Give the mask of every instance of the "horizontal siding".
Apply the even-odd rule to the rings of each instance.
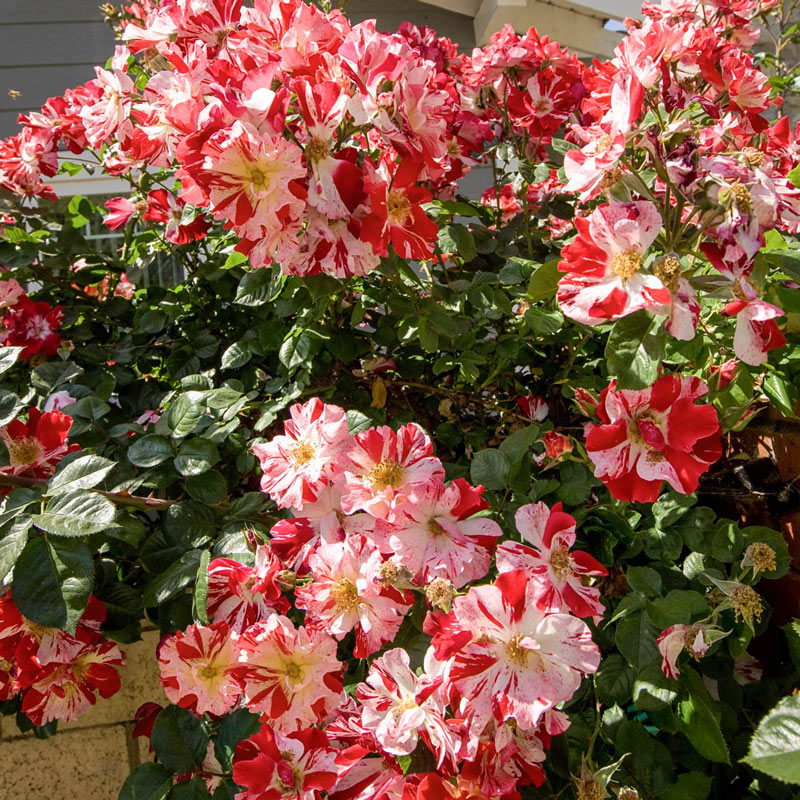
[[[348,0],[344,10],[345,15],[353,22],[357,22],[372,18],[376,19],[378,30],[391,32],[396,30],[402,22],[409,21],[418,26],[426,26],[435,30],[440,36],[444,36],[459,44],[465,52],[470,53],[475,43],[474,31],[472,18],[414,0],[406,0],[402,2],[393,2],[389,0]]]
[[[72,64],[6,68],[0,69],[0,111],[18,111],[40,107],[48,97],[62,94],[66,89],[75,87],[95,77],[94,67],[89,63],[81,65]],[[8,95],[9,91],[19,92],[20,96],[15,100]]]
[[[18,111],[0,111],[0,138],[14,134],[18,130],[17,121],[18,114],[26,111],[29,109],[21,109]]]
[[[5,67],[99,63],[104,64],[113,53],[113,35],[107,25],[101,22],[75,22],[34,25],[24,24],[0,24],[0,69]]]
[[[93,21],[102,20],[102,15],[99,9],[102,0],[0,0],[0,24],[19,23],[26,23],[30,24],[43,23],[85,21]]]

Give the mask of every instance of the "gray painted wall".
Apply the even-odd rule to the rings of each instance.
[[[94,77],[93,65],[103,65],[113,52],[114,42],[112,32],[103,22],[98,8],[101,0],[0,0],[0,138],[17,132],[16,118],[19,113],[38,109],[47,98],[61,93]],[[471,18],[411,0],[396,2],[389,0],[350,0],[344,11],[353,22],[375,17],[381,30],[392,30],[405,20],[431,27],[469,49],[475,45]],[[9,93],[19,92],[19,97],[12,97]]]

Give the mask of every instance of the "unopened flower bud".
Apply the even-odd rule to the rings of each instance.
[[[248,528],[244,532],[244,537],[247,544],[248,548],[251,552],[256,552],[257,548],[261,543],[259,535],[253,530]]]
[[[573,448],[570,438],[554,431],[549,431],[544,435],[543,439],[545,447],[545,453],[547,457],[556,460],[571,452]]]
[[[291,570],[285,569],[278,572],[275,577],[276,582],[283,588],[295,588],[297,581],[297,575]]]
[[[574,394],[573,398],[581,413],[589,417],[595,416],[598,403],[598,398],[584,387],[579,387],[574,390]]]

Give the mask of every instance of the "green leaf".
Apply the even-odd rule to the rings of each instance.
[[[800,398],[800,394],[797,389],[783,374],[776,372],[770,372],[763,381],[762,388],[773,404],[781,413],[788,417],[795,417],[795,408]]]
[[[215,742],[215,754],[222,767],[223,771],[230,771],[232,767],[232,759],[237,745],[257,732],[261,725],[259,715],[251,712],[246,708],[241,708],[227,716],[219,727]]]
[[[87,491],[61,493],[48,502],[43,513],[30,516],[36,527],[58,536],[79,537],[101,532],[113,526],[117,509],[111,501],[99,494]]]
[[[199,776],[194,776],[190,780],[180,782],[174,786],[169,796],[168,800],[211,800],[211,795],[208,790],[204,779]]]
[[[0,349],[0,375],[6,372],[18,361],[20,353],[23,351],[24,347],[12,346],[2,346]]]
[[[307,362],[311,356],[314,343],[319,341],[306,331],[298,333],[292,333],[284,342],[279,351],[278,357],[280,361],[287,369],[291,370]]]
[[[263,492],[248,492],[232,501],[227,515],[227,519],[232,520],[250,520],[255,519],[259,512],[263,511],[268,502],[268,498]]]
[[[472,234],[465,225],[458,223],[453,223],[441,229],[439,233],[439,245],[443,252],[457,252],[463,257],[465,261],[470,261],[478,256],[475,242]]]
[[[679,623],[689,623],[693,618],[699,618],[707,615],[709,611],[709,606],[704,596],[698,592],[690,590],[672,590],[664,597],[655,599],[646,606],[648,615],[657,628],[662,630]]]
[[[794,784],[800,784],[800,694],[784,698],[770,711],[765,715],[759,724],[751,741],[748,754],[743,760],[751,766],[777,780]]]
[[[220,363],[221,369],[237,369],[247,364],[253,354],[246,341],[241,342],[235,342],[231,345],[223,352]]]
[[[260,306],[274,299],[281,291],[286,279],[278,267],[251,270],[246,273],[240,281],[234,301],[236,304],[253,307]]]
[[[537,267],[530,278],[527,289],[527,299],[532,302],[538,302],[549,299],[556,295],[558,281],[562,274],[558,269],[559,260],[555,259],[545,263]]]
[[[182,438],[189,435],[196,427],[204,413],[204,405],[201,401],[201,392],[187,392],[179,397],[170,404],[166,414],[166,422],[170,429],[173,438]]]
[[[18,396],[12,392],[6,390],[0,389],[0,425],[6,425],[17,416],[22,404]]]
[[[630,754],[625,763],[626,768],[632,768],[635,777],[646,789],[658,791],[672,783],[674,779],[674,770],[670,751],[666,746],[649,734],[643,725],[637,721],[625,721],[618,730],[614,744],[618,755]]]
[[[598,697],[603,704],[610,706],[617,704],[624,705],[629,702],[632,688],[636,673],[619,654],[614,653],[604,658],[595,675],[595,681]]]
[[[146,763],[138,766],[128,777],[125,781],[120,792],[118,800],[165,800],[173,787],[173,776],[163,765],[155,763]]]
[[[28,532],[32,523],[29,517],[24,516],[11,522],[7,527],[0,539],[0,583],[2,583],[13,567],[23,550],[28,539]]]
[[[154,578],[144,591],[142,599],[144,606],[151,607],[161,605],[174,597],[191,584],[196,577],[202,556],[202,550],[196,549],[184,553],[178,561],[174,563],[163,572]]]
[[[158,333],[165,328],[169,320],[168,315],[157,309],[151,309],[142,314],[138,321],[137,328],[137,332],[152,334]]]
[[[560,154],[565,154],[571,150],[579,147],[575,143],[564,140],[564,139],[553,137],[550,143],[551,148],[556,152]]]
[[[706,800],[710,792],[712,779],[711,777],[702,773],[693,771],[679,775],[676,783],[658,794],[658,800]]]
[[[659,632],[653,625],[647,615],[642,611],[636,611],[623,619],[618,623],[615,634],[616,643],[619,650],[631,666],[640,671],[660,657],[656,642],[656,638]]]
[[[85,226],[90,220],[94,212],[94,208],[90,201],[84,196],[76,195],[70,199],[67,210],[72,228],[79,228]]]
[[[632,689],[632,695],[636,710],[652,712],[672,705],[678,695],[679,684],[677,680],[668,678],[664,675],[660,664],[653,663],[642,671],[634,682]]]
[[[37,536],[27,542],[16,562],[12,587],[14,600],[21,613],[30,620],[44,626],[62,628],[73,634],[78,621],[86,608],[92,586],[93,564],[89,550],[83,542],[73,539],[50,539],[44,536]]]
[[[171,506],[167,511],[163,520],[164,528],[176,536],[194,542],[202,539],[214,537],[218,533],[219,523],[219,517],[214,511],[206,505],[193,501],[182,501]]]
[[[184,476],[198,475],[210,469],[219,461],[219,454],[215,445],[207,439],[199,438],[194,438],[185,441],[181,444],[178,454],[173,463],[177,471]]]
[[[92,488],[102,481],[111,469],[117,464],[113,461],[96,455],[84,455],[70,462],[53,476],[48,483],[47,492],[51,496],[69,491],[84,490]]]
[[[4,525],[11,520],[16,518],[30,505],[35,502],[40,502],[41,498],[40,491],[27,488],[19,488],[13,490],[4,500],[0,506],[0,525]]]
[[[588,500],[591,494],[591,473],[584,465],[570,461],[564,461],[559,466],[559,475],[561,482],[557,492],[558,498],[566,504],[575,506],[580,505]]]
[[[535,425],[530,425],[513,433],[501,442],[499,449],[502,454],[505,455],[509,462],[512,466],[519,462],[530,450],[532,446],[539,438],[539,428]]]
[[[617,378],[617,388],[641,390],[653,384],[658,376],[658,369],[663,358],[665,341],[662,324],[662,319],[642,310],[616,321],[609,336],[605,351],[607,366],[610,375]]]
[[[699,754],[711,761],[721,763],[730,763],[727,745],[721,731],[718,719],[719,712],[700,676],[694,669],[686,667],[681,674],[681,685],[688,688],[689,696],[678,704],[678,720],[682,732]]]
[[[207,610],[208,584],[208,569],[210,558],[210,551],[206,549],[202,551],[195,579],[195,586],[193,596],[193,617],[204,625],[209,625]]]
[[[205,503],[213,505],[222,502],[227,495],[228,491],[227,483],[224,476],[220,473],[216,471],[209,471],[199,475],[193,475],[186,479],[185,485],[188,492],[193,499]]]
[[[157,435],[151,434],[138,438],[127,450],[128,459],[136,466],[147,468],[154,467],[173,456],[173,446],[167,438]]]
[[[533,333],[541,337],[551,336],[558,331],[562,327],[564,320],[563,315],[558,311],[548,311],[536,306],[532,306],[525,311],[524,316],[525,322]]]
[[[346,411],[346,417],[348,425],[348,432],[353,435],[368,429],[373,425],[373,421],[371,418],[359,411],[353,410]]]
[[[202,763],[206,753],[209,737],[201,721],[188,710],[171,704],[159,713],[153,728],[151,743],[159,760],[169,769],[178,774],[184,774],[192,771],[194,767]]]
[[[475,453],[470,466],[470,474],[472,483],[476,485],[480,484],[491,490],[499,490],[505,487],[510,464],[508,459],[500,450],[488,448]]]
[[[648,597],[656,597],[661,594],[662,586],[662,580],[659,573],[649,567],[641,567],[631,566],[626,571],[626,579],[631,590],[643,594]]]

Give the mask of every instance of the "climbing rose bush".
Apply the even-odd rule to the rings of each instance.
[[[799,396],[800,148],[782,103],[798,86],[796,70],[780,55],[798,40],[791,1],[646,2],[608,61],[580,59],[543,35],[504,28],[470,53],[426,27],[405,23],[394,33],[301,0],[131,0],[122,8],[103,7],[119,43],[92,79],[20,117],[20,131],[0,145],[0,711],[43,738],[113,696],[126,681],[124,651],[159,638],[149,655],[164,695],[142,699],[134,730],[153,754],[120,787],[120,800],[467,800],[535,798],[791,798],[799,748],[792,726],[800,668],[796,573],[780,528],[800,506],[795,477],[755,442],[795,427]],[[87,172],[113,178],[114,196],[60,196],[58,179]]]

